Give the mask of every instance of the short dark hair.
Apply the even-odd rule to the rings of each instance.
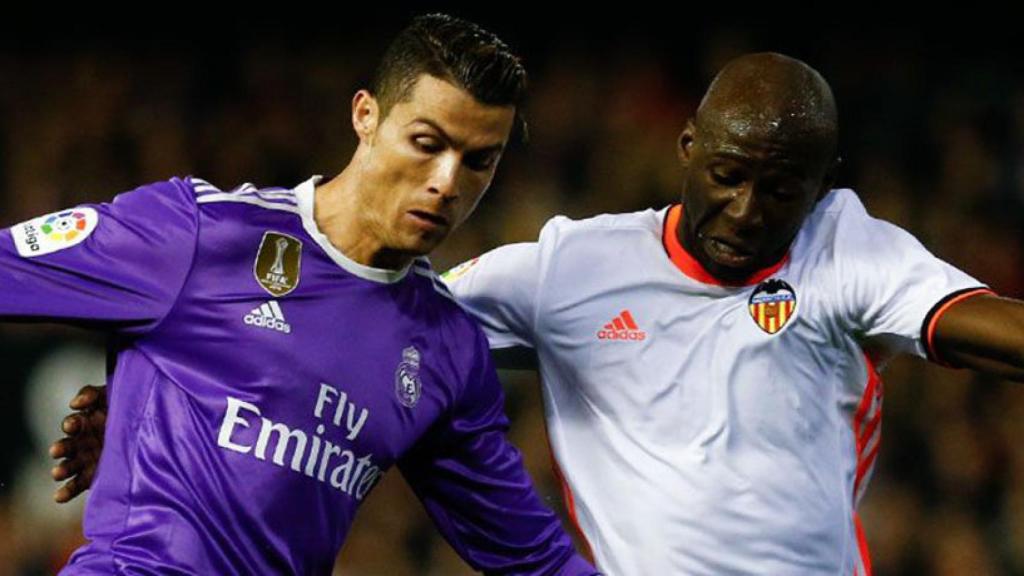
[[[501,39],[474,23],[444,14],[429,14],[415,17],[407,27],[391,42],[375,72],[371,85],[371,91],[379,103],[381,118],[385,118],[393,106],[410,98],[414,84],[421,75],[426,74],[448,82],[468,92],[479,102],[490,105],[511,105],[516,107],[516,128],[525,139],[525,123],[521,115],[521,106],[526,92],[527,74],[520,60]]]

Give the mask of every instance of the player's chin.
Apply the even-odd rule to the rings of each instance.
[[[412,235],[408,238],[403,251],[411,255],[418,256],[426,256],[443,243],[447,236],[447,233],[433,232],[431,233],[420,233]]]
[[[758,271],[758,269],[755,258],[709,258],[710,262],[706,267],[712,275],[722,281],[729,283],[738,283],[744,281]]]

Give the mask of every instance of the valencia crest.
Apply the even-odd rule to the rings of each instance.
[[[794,291],[788,283],[777,279],[770,279],[759,284],[752,294],[749,300],[749,311],[755,323],[764,331],[769,334],[775,334],[783,328],[794,314],[796,307],[796,296]]]

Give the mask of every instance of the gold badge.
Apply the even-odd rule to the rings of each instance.
[[[264,234],[254,265],[254,273],[257,280],[264,289],[273,296],[280,297],[292,292],[297,286],[299,282],[302,242],[294,237],[277,232],[268,232]]]

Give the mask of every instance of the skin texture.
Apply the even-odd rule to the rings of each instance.
[[[61,461],[50,471],[53,478],[57,482],[66,481],[54,494],[55,501],[63,503],[71,500],[90,486],[97,466],[102,448],[107,406],[106,387],[84,386],[69,403],[70,408],[75,411],[62,421],[61,429],[66,436],[52,444],[49,449],[50,457]]]
[[[984,294],[965,299],[949,308],[938,320],[935,329],[934,344],[939,357],[955,366],[974,369],[1019,382],[1024,382],[1024,301]]]
[[[751,54],[733,61],[722,70],[711,85],[696,114],[680,135],[678,153],[684,172],[682,195],[684,214],[677,233],[683,246],[706,270],[725,284],[743,284],[746,278],[781,259],[815,203],[830,189],[837,160],[835,154],[837,132],[835,106],[828,84],[805,63],[777,54]]]
[[[321,230],[339,250],[358,263],[378,268],[397,269],[409,263],[414,257],[427,254],[471,214],[491,182],[515,120],[515,107],[483,105],[464,90],[432,76],[422,75],[413,87],[410,98],[394,105],[386,116],[381,117],[379,104],[368,91],[359,91],[352,101],[352,122],[360,142],[351,162],[339,176],[316,189],[316,221]]]

